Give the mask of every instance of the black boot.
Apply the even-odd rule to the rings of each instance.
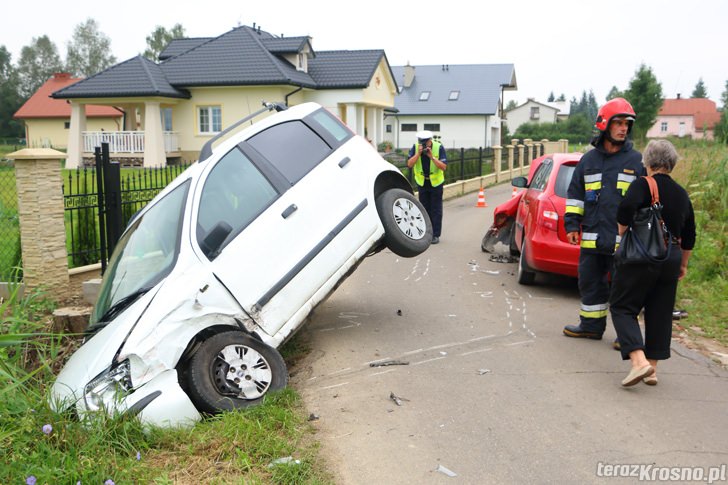
[[[597,340],[602,340],[602,332],[592,331],[584,329],[579,325],[566,325],[563,330],[563,333],[565,336],[577,338],[585,338]]]

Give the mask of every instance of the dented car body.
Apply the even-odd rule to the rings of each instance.
[[[58,412],[71,408],[81,415],[97,411],[138,414],[143,422],[163,426],[191,424],[205,414],[255,405],[269,392],[287,385],[287,367],[276,349],[296,332],[316,305],[325,299],[365,258],[386,247],[402,257],[413,257],[428,249],[432,235],[430,220],[404,177],[365,141],[319,105],[308,103],[288,109],[274,105],[278,112],[230,136],[213,149],[212,141],[202,150],[199,161],[185,171],[130,221],[110,259],[84,342],[61,371],[52,389],[52,405]]]

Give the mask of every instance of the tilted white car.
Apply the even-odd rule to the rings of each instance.
[[[227,134],[245,119],[221,134],[229,136],[213,149],[213,139],[202,150],[199,161],[186,170],[130,221],[111,257],[91,319],[86,340],[65,365],[53,386],[51,404],[57,412],[72,408],[80,415],[99,410],[111,413],[136,412],[143,422],[166,426],[190,424],[205,414],[257,404],[267,392],[285,387],[288,379],[287,367],[276,349],[299,329],[311,311],[351,273],[365,257],[385,247],[402,257],[413,257],[428,249],[432,235],[431,222],[402,173],[378,155],[371,145],[317,104],[307,103],[287,109],[279,105],[266,105],[280,111],[236,133]]]

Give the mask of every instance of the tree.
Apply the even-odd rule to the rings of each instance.
[[[555,101],[555,97],[553,91],[551,91],[549,96],[548,97],[547,102],[553,102]]]
[[[691,96],[693,98],[707,98],[707,93],[702,77],[701,77],[696,85],[694,90]]]
[[[150,35],[146,37],[147,47],[143,54],[144,57],[156,62],[160,53],[164,50],[171,40],[185,37],[185,30],[181,24],[175,24],[169,32],[162,26],[156,26],[155,30]]]
[[[725,87],[725,91],[721,94],[722,109],[722,113],[720,119],[716,124],[714,128],[714,135],[716,140],[723,143],[728,143],[728,81],[726,81]]]
[[[0,136],[22,136],[22,127],[20,122],[13,119],[13,114],[19,109],[22,104],[19,92],[19,86],[17,72],[11,62],[12,56],[3,44],[0,48]]]
[[[612,99],[620,97],[624,97],[622,92],[615,86],[613,86],[608,93],[606,97],[606,101],[608,101]]]
[[[67,58],[66,59],[67,68],[74,76],[87,77],[102,71],[107,68],[116,63],[116,58],[111,54],[110,43],[110,38],[98,30],[98,23],[93,19],[89,18],[84,22],[79,24],[75,27],[72,39],[68,44]]]
[[[517,107],[517,104],[515,100],[510,100],[507,104],[505,110],[508,111],[512,109]]]
[[[562,93],[557,100],[557,101],[564,102],[566,101],[566,98],[564,93]]]
[[[46,35],[32,39],[30,45],[22,47],[17,69],[20,94],[22,98],[27,99],[44,83],[56,72],[63,71],[63,65],[57,50],[56,46]]]
[[[661,85],[653,74],[652,69],[642,63],[631,80],[628,88],[623,95],[630,102],[634,109],[636,114],[636,118],[633,129],[633,135],[635,139],[643,139],[648,131],[654,124],[657,118],[657,114],[663,103],[663,97]]]

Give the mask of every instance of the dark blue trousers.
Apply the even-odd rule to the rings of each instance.
[[[608,311],[609,291],[610,291],[608,274],[612,271],[614,257],[611,255],[587,252],[581,250],[578,269],[578,284],[581,298],[580,319],[580,325],[584,330],[597,333],[604,333],[606,326],[606,319]]]
[[[433,188],[429,180],[425,180],[425,184],[418,187],[418,198],[425,208],[431,220],[433,228],[433,237],[440,237],[442,227],[443,205],[443,184]]]

